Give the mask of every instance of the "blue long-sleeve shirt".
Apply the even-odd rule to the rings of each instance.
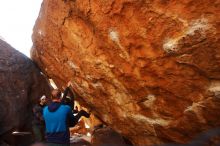
[[[43,116],[45,121],[46,127],[46,136],[47,142],[54,143],[69,143],[70,141],[70,137],[68,125],[69,121],[71,123],[75,122],[74,119],[74,117],[72,113],[71,107],[67,105],[64,105],[60,103],[56,102],[52,102],[50,105],[46,106],[43,110]]]

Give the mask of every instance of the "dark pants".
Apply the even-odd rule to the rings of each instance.
[[[79,119],[83,116],[87,118],[91,117],[90,116],[90,114],[83,110],[80,110],[76,116],[75,117],[76,122],[78,123]]]
[[[90,114],[83,110],[81,110],[76,114],[78,115],[74,116],[74,122],[73,123],[71,122],[70,121],[68,125],[71,127],[74,127],[78,122],[81,117],[83,116],[87,118],[91,117],[90,116]]]
[[[36,142],[40,142],[44,141],[44,126],[42,125],[32,125],[32,128],[34,137],[34,141]]]

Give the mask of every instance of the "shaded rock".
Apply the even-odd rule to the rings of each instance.
[[[220,4],[219,0],[204,1],[186,0],[182,1],[172,0],[110,0],[106,1],[88,0],[63,1],[59,0],[43,0],[41,11],[34,28],[33,39],[32,57],[48,77],[53,79],[60,89],[69,81],[73,82],[73,87],[80,96],[77,100],[87,108],[92,110],[99,119],[130,140],[136,145],[149,145],[169,142],[180,143],[186,143],[203,131],[220,126],[220,42]]]
[[[211,129],[198,135],[196,138],[186,144],[170,144],[172,143],[168,144],[158,145],[159,146],[219,146],[220,144],[220,128],[214,128],[216,129]]]
[[[40,72],[40,71],[29,58],[17,51],[4,41],[0,40],[0,131],[1,141],[5,135],[9,136],[13,130],[30,131],[32,114],[32,107],[35,102],[44,94],[48,95],[50,89],[48,84],[44,76]]]
[[[123,137],[119,134],[113,130],[109,127],[103,127],[105,128],[101,128],[94,130],[93,134],[92,132],[92,137],[91,142],[92,146],[129,146],[125,141]]]
[[[91,146],[90,142],[86,140],[86,137],[85,139],[86,136],[72,136],[70,140],[70,144],[71,142],[70,146]]]

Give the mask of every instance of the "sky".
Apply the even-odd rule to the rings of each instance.
[[[34,25],[39,13],[42,0],[0,0],[0,38],[2,38],[13,47],[23,53],[29,57],[30,55],[30,51],[32,44],[31,36]]]

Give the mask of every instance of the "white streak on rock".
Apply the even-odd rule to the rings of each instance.
[[[152,118],[146,117],[142,115],[138,114],[132,114],[131,117],[132,117],[138,121],[142,121],[152,125],[157,124],[158,125],[165,126],[169,125],[170,121],[169,123],[169,120],[167,120],[160,118]]]
[[[167,52],[170,53],[168,52],[172,52],[176,50],[178,45],[178,41],[180,40],[177,39],[169,39],[165,40],[165,41],[163,45],[163,49]]]
[[[185,111],[184,109],[184,113],[188,112],[192,112],[195,113],[195,114],[198,119],[200,123],[206,123],[206,120],[202,114],[202,113],[201,109],[206,107],[203,105],[203,102],[199,102],[195,103],[195,101],[191,106],[187,107]]]
[[[57,85],[55,83],[52,79],[49,79],[49,81],[50,85],[54,88],[52,89],[57,89]]]
[[[40,30],[38,30],[38,32],[41,36],[42,35],[42,31]]]
[[[196,111],[197,109],[197,108],[201,107],[205,107],[205,106],[198,102],[198,103],[193,102],[191,106],[187,107],[185,111],[184,112],[192,111]]]
[[[110,68],[114,68],[115,66],[112,64],[109,65]]]
[[[37,33],[41,36],[45,36],[45,34],[43,30],[39,29],[38,29]]]
[[[93,79],[93,77],[89,75],[86,75],[86,79],[91,80]]]
[[[117,42],[119,42],[119,37],[118,32],[117,32],[112,29],[109,31],[109,35],[112,41]]]
[[[108,117],[111,117],[105,114],[103,114],[102,117],[104,121],[106,121],[111,122],[112,120]]]
[[[187,25],[187,23],[183,20],[180,21],[184,21],[184,26],[186,26],[186,29],[181,33],[183,34],[175,38],[166,38],[163,45],[163,49],[168,53],[178,51],[179,47],[178,49],[178,44],[181,39],[190,35],[191,36],[195,35],[196,30],[197,31],[200,32],[201,36],[201,37],[205,37],[207,29],[208,30],[213,30],[213,27],[210,23],[209,25],[208,19],[204,18],[199,18],[201,19],[197,19],[192,21]]]
[[[212,82],[208,90],[212,92],[220,92],[220,81],[212,81]]]
[[[216,97],[220,98],[220,81],[212,81],[210,87],[209,85],[208,91],[209,91],[214,93]]]
[[[153,106],[155,99],[156,101],[155,95],[151,94],[150,94],[145,98],[149,99],[143,102],[143,104],[147,107],[152,107],[152,104]]]
[[[80,68],[71,61],[69,61],[67,62],[69,66],[75,70],[78,70]]]
[[[118,55],[128,61],[129,59],[129,55],[125,48],[121,45],[118,32],[113,28],[112,28],[110,29],[109,30],[109,35],[110,39],[118,45],[122,52],[122,53],[119,54],[121,55]]]
[[[200,31],[201,34],[205,35],[205,31],[209,29],[211,26],[208,22],[209,21],[205,18],[200,18],[202,19],[199,19],[192,21],[187,30],[185,34],[188,35],[194,35],[195,33],[195,31]]]
[[[89,85],[87,81],[83,80],[81,84],[81,86],[87,89],[89,88]]]
[[[96,89],[102,89],[104,91],[105,90],[102,84],[103,83],[98,82],[96,83],[95,83],[90,84]]]

